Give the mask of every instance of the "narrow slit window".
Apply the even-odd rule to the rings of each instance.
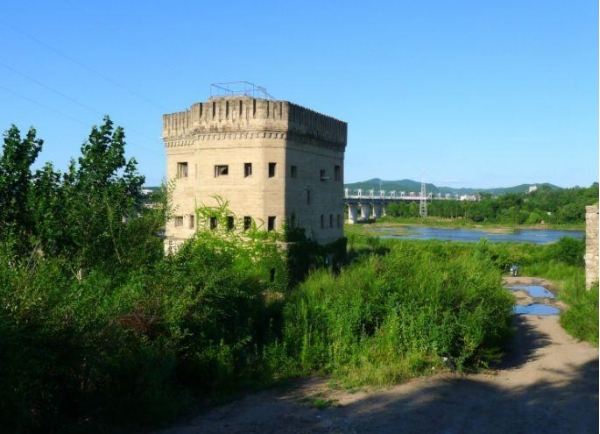
[[[297,167],[298,166],[292,165],[290,170],[290,174],[291,178],[297,178]]]
[[[252,225],[252,218],[249,216],[244,216],[243,221],[243,227],[244,231],[246,231],[250,229]]]
[[[193,215],[189,215],[189,229],[194,229],[195,225],[195,216]]]
[[[209,225],[211,230],[213,230],[217,228],[217,217],[211,216],[209,220]]]
[[[275,230],[276,218],[275,216],[269,216],[268,219],[268,231],[272,231]]]
[[[228,165],[215,165],[214,168],[214,177],[228,176]]]
[[[270,162],[268,166],[268,174],[269,178],[271,178],[275,177],[276,173],[276,163],[272,162]]]
[[[341,166],[337,165],[335,165],[334,168],[334,179],[337,181],[341,181],[342,179],[342,175]]]
[[[329,219],[329,227],[332,228],[333,228],[333,216],[334,215],[330,214]]]
[[[244,163],[244,177],[248,177],[252,175],[252,163]]]
[[[226,226],[228,231],[232,231],[234,228],[234,217],[232,216],[227,216],[226,222]]]

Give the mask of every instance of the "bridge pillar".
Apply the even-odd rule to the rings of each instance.
[[[371,204],[366,202],[362,202],[361,205],[361,218],[365,220],[370,220],[372,211],[371,206]]]
[[[374,203],[373,206],[373,215],[375,219],[377,219],[381,218],[381,211],[382,205],[379,203]]]
[[[350,224],[354,224],[357,222],[358,216],[358,204],[356,203],[348,203],[348,223]]]

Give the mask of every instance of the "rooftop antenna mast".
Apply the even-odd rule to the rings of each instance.
[[[421,184],[420,201],[419,213],[421,217],[422,218],[427,217],[427,197],[425,180],[425,176],[423,173],[423,179]]]

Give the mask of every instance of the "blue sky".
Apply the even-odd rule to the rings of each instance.
[[[24,132],[33,125],[45,143],[39,166],[48,160],[64,171],[70,158],[76,157],[93,124],[100,124],[105,113],[126,130],[128,155],[136,158],[148,185],[158,185],[165,176],[166,159],[161,138],[162,114],[181,111],[210,97],[210,83],[245,80],[265,87],[275,98],[290,101],[346,121],[350,127],[345,162],[345,182],[354,182],[372,178],[425,180],[440,186],[483,188],[506,187],[524,183],[549,182],[563,187],[588,186],[598,181],[598,4],[597,0],[383,1],[328,1],[304,0],[241,2],[132,0],[128,1],[24,0],[4,4],[0,21],[0,127],[4,132],[14,123]]]

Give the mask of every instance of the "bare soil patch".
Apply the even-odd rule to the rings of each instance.
[[[439,433],[447,434],[472,433],[598,433],[598,349],[570,337],[559,325],[557,316],[527,316],[515,316],[516,333],[502,365],[497,369],[474,375],[461,375],[448,372],[415,380],[391,388],[354,392],[332,389],[324,378],[307,379],[285,390],[271,390],[249,395],[232,403],[206,411],[179,425],[153,434],[248,433]],[[551,282],[529,277],[506,278],[505,285],[539,285],[554,290]],[[515,295],[519,303],[530,303],[525,294],[518,290]],[[317,403],[327,403],[323,409],[315,408]]]

